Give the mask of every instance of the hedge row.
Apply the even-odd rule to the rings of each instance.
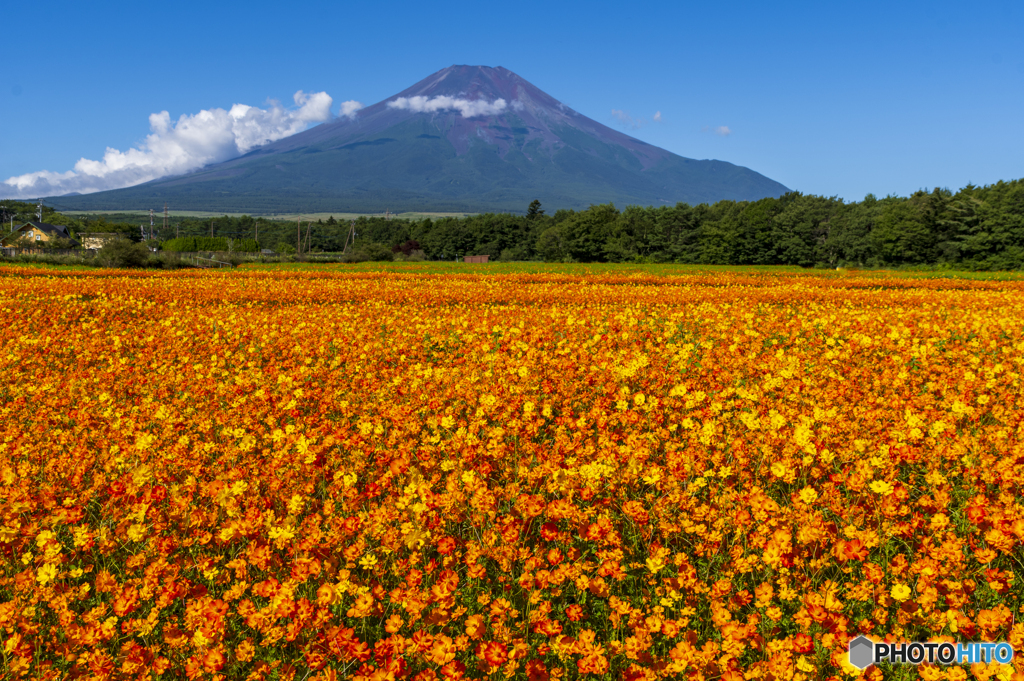
[[[259,252],[260,248],[259,242],[254,239],[237,239],[233,240],[223,237],[189,236],[191,237],[180,237],[163,242],[162,247],[164,251],[180,252],[225,251],[238,252]]]

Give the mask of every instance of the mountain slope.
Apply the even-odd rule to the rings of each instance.
[[[550,208],[581,208],[594,203],[655,205],[756,199],[784,194],[786,187],[751,170],[721,161],[686,159],[602,125],[570,109],[506,68],[453,66],[437,72],[403,92],[356,113],[255,149],[244,156],[182,176],[165,178],[129,188],[51,201],[62,209],[128,209],[168,203],[178,209],[261,213],[303,211],[369,212],[419,210],[478,212],[492,210],[521,211],[534,198]]]

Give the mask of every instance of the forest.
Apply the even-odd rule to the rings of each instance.
[[[890,267],[935,265],[978,270],[1007,270],[1024,268],[1024,179],[983,186],[968,185],[955,193],[947,189],[921,190],[908,197],[867,197],[859,203],[795,192],[758,201],[652,207],[595,205],[583,211],[557,210],[550,214],[536,200],[520,214],[485,214],[417,220],[360,217],[353,222],[331,219],[300,223],[250,217],[176,218],[170,228],[155,227],[154,237],[181,251],[188,237],[212,237],[215,242],[246,244],[236,250],[253,251],[258,246],[280,254],[341,253],[352,231],[355,239],[349,249],[370,259],[417,257],[432,260],[451,260],[468,255],[488,254],[493,261],[668,262],[697,264]],[[44,221],[68,225],[72,232],[121,232],[135,240],[143,238],[139,224],[96,217],[84,218],[61,214],[44,207]],[[4,222],[34,219],[35,205],[2,200],[0,214]]]

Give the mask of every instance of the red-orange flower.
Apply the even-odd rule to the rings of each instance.
[[[214,673],[220,670],[226,664],[226,658],[223,652],[219,649],[212,649],[206,653],[203,659],[203,663],[207,671],[211,673]]]
[[[566,615],[570,621],[577,622],[584,618],[584,613],[583,608],[578,604],[571,604],[565,608]]]
[[[478,656],[492,667],[499,667],[507,661],[508,657],[508,649],[506,645],[495,641],[491,641],[482,644],[479,648]]]

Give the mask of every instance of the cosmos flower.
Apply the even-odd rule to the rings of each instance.
[[[1019,545],[1020,413],[1024,413],[1024,282],[1012,279],[951,279],[913,274],[708,271],[670,266],[499,265],[489,275],[426,264],[246,267],[229,272],[79,272],[4,265],[1,316],[0,529],[4,678],[162,678],[455,679],[492,675],[546,681],[590,674],[612,678],[832,678],[848,673],[847,641],[857,634],[925,641],[952,635],[1020,640]]]

